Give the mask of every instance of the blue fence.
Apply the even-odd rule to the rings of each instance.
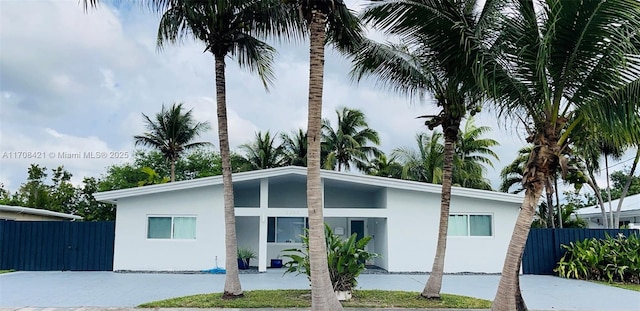
[[[0,220],[0,269],[10,269],[28,271],[53,271],[57,270],[88,271],[111,271],[113,267],[113,260],[115,229],[115,222],[78,222],[56,221],[22,221]]]
[[[523,274],[549,275],[554,274],[553,270],[566,251],[561,245],[569,245],[570,242],[574,242],[592,238],[603,239],[608,235],[614,237],[621,233],[626,236],[634,234],[640,234],[639,230],[621,229],[586,229],[569,228],[565,229],[531,229],[525,248],[522,261]]]

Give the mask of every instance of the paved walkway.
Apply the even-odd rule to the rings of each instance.
[[[109,307],[128,308],[147,302],[181,296],[222,291],[224,282],[224,275],[194,274],[88,272],[15,272],[0,275],[0,308],[28,311],[38,311],[45,307],[64,308],[95,307],[105,308]],[[525,275],[521,277],[521,286],[524,298],[530,310],[636,311],[640,310],[640,293],[628,290],[582,281],[563,279],[557,277]],[[442,292],[493,300],[499,279],[499,275],[444,275]],[[265,274],[240,274],[243,290],[270,289],[308,289],[309,285],[306,276],[282,275],[282,270],[276,271],[271,270]],[[370,289],[422,291],[428,275],[366,274],[359,277],[359,288]]]

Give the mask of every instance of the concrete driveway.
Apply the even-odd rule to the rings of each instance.
[[[132,307],[142,303],[174,297],[203,293],[222,292],[225,275],[196,274],[85,272],[15,272],[0,275],[0,308],[42,307]],[[520,277],[523,296],[530,310],[561,310],[636,311],[640,310],[640,293],[628,290],[582,281],[562,279],[557,277],[524,275]],[[493,300],[499,279],[499,275],[445,275],[443,283],[443,292]],[[308,281],[305,276],[282,275],[282,271],[270,271],[266,273],[256,274],[240,274],[243,290],[268,289],[309,289]],[[359,287],[363,289],[375,289],[421,291],[427,279],[428,275],[398,274],[363,274],[359,279]]]

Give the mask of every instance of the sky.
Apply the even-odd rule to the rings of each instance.
[[[13,192],[26,181],[28,165],[35,163],[50,169],[62,165],[73,174],[72,182],[78,186],[85,176],[98,177],[105,172],[107,166],[130,160],[135,150],[133,136],[145,132],[142,114],[155,115],[163,106],[181,102],[192,111],[196,121],[210,121],[212,129],[199,138],[218,146],[215,103],[214,60],[201,43],[189,40],[158,50],[155,44],[159,14],[121,2],[117,5],[104,4],[85,12],[79,0],[33,1],[0,0],[0,183]],[[287,132],[306,127],[308,83],[308,42],[274,44],[278,52],[274,66],[276,77],[275,84],[266,92],[259,78],[239,68],[234,59],[227,59],[227,102],[230,142],[232,150],[252,140],[256,131]],[[335,124],[335,110],[340,107],[359,109],[365,113],[370,127],[380,132],[381,149],[387,154],[397,147],[416,147],[415,134],[428,130],[417,116],[436,112],[433,101],[414,102],[376,86],[374,78],[356,84],[349,76],[350,61],[329,48],[326,52],[323,115]],[[477,117],[477,124],[494,128],[487,136],[501,142],[493,150],[501,157],[486,172],[495,189],[499,186],[499,171],[515,158],[517,150],[526,144],[515,122],[507,120],[498,121],[491,109],[485,109]],[[364,1],[345,1],[349,7],[358,10]]]

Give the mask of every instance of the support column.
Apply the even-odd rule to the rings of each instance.
[[[268,218],[267,219],[268,197],[269,187],[267,178],[260,179],[260,204],[259,237],[258,264],[258,272],[267,272],[267,263],[268,259],[267,250],[267,240]]]

